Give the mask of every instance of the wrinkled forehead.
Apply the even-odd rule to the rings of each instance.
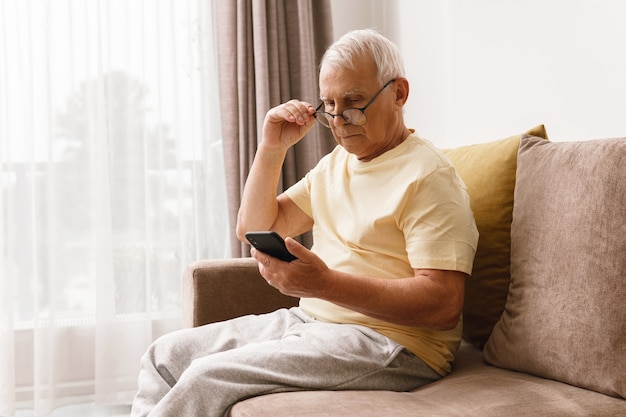
[[[336,62],[323,64],[320,70],[319,82],[320,94],[320,98],[324,99],[330,97],[335,97],[335,98],[365,94],[378,87],[377,69],[372,60],[358,59],[350,65],[343,65]]]
[[[320,98],[322,101],[335,100],[346,98],[353,97],[361,95],[362,96],[367,95],[369,89],[362,85],[349,87],[346,89],[341,86],[343,85],[336,84],[333,89],[333,85],[329,85],[328,88],[324,89],[320,88]]]

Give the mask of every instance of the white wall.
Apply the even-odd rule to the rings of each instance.
[[[395,42],[403,52],[411,93],[406,109],[406,124],[442,147],[494,140],[522,132],[537,124],[545,124],[551,140],[577,140],[626,135],[626,0],[471,0],[331,0],[336,38],[350,29],[375,27]]]

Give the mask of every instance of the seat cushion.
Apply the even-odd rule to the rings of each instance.
[[[231,417],[279,417],[283,416],[326,417],[331,416],[388,417],[415,416],[440,417],[486,417],[587,416],[626,416],[626,401],[617,399],[569,385],[487,365],[482,358],[482,352],[465,342],[461,347],[452,373],[441,380],[408,393],[381,391],[316,391],[281,393],[252,398],[236,404],[231,411]]]

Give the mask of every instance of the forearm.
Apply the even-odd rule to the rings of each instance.
[[[286,153],[286,149],[266,147],[262,143],[256,154],[248,177],[245,184],[238,216],[236,229],[239,240],[245,241],[245,232],[253,230],[270,230],[277,219],[279,210],[276,193],[282,167]]]
[[[291,220],[285,220],[281,212],[281,203],[276,194],[282,166],[288,149],[294,145],[313,127],[315,120],[312,114],[316,111],[311,104],[296,100],[292,100],[279,106],[272,108],[266,115],[263,127],[263,138],[259,146],[244,188],[236,229],[237,236],[240,240],[245,242],[245,232],[253,230],[274,230],[282,234],[289,231],[302,229],[303,221],[301,215],[294,228]]]

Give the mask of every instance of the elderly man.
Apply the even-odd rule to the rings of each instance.
[[[156,341],[143,358],[139,392],[133,406],[133,416],[224,416],[238,400],[258,395],[297,390],[409,390],[446,376],[461,338],[461,315],[466,277],[471,271],[478,235],[464,185],[445,156],[405,126],[402,112],[410,91],[397,47],[372,29],[347,33],[328,49],[321,63],[319,80],[321,105],[293,100],[271,109],[266,115],[262,138],[245,187],[237,227],[238,237],[243,240],[249,230],[273,230],[285,237],[286,248],[299,259],[287,263],[256,250],[252,252],[266,281],[285,294],[302,298],[299,307],[259,316],[250,316],[169,334]],[[338,146],[299,182],[277,197],[275,192],[286,151],[305,136],[316,121],[331,129]],[[314,246],[310,251],[289,237],[309,231],[313,232]]]

